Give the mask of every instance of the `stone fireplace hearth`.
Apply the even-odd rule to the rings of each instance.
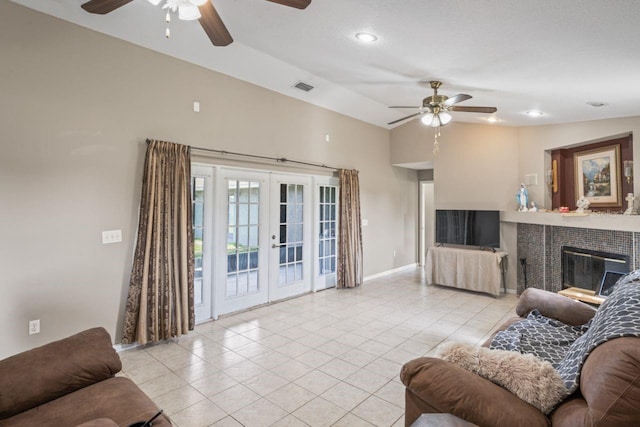
[[[628,257],[630,270],[639,269],[640,265],[638,257],[640,253],[640,233],[629,231],[618,231],[548,225],[523,223],[517,223],[517,247],[519,260],[526,258],[527,286],[544,289],[555,292],[559,291],[563,288],[562,265],[562,247],[567,246],[589,250],[622,255]],[[521,293],[525,287],[523,269],[518,261],[517,288],[517,294]]]

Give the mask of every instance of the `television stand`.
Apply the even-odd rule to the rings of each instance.
[[[483,250],[479,248],[445,247],[433,246],[427,252],[425,269],[427,284],[435,284],[491,294],[498,297],[503,287],[506,293],[505,277],[507,252],[500,250]]]

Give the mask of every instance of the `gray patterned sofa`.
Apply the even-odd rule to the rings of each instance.
[[[409,427],[422,413],[449,413],[480,426],[582,426],[619,427],[640,425],[640,338],[636,336],[612,337],[592,348],[585,355],[580,367],[577,389],[547,416],[506,389],[458,366],[440,359],[427,357],[415,359],[405,364],[401,373],[401,378],[406,387],[405,424]],[[535,310],[547,318],[556,319],[568,325],[578,326],[583,325],[595,317],[594,322],[604,316],[596,316],[597,311],[593,307],[557,294],[532,288],[523,291],[515,311],[520,317],[509,320],[495,332],[503,331]],[[640,311],[639,292],[633,289],[633,298],[624,297],[629,303],[620,319],[630,319],[637,323]],[[640,271],[631,274],[635,286],[640,290]],[[493,340],[495,333],[483,346],[488,347]]]

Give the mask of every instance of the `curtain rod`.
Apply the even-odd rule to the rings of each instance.
[[[279,163],[290,163],[321,168],[330,169],[335,171],[339,171],[341,169],[330,166],[323,164],[319,164],[295,160],[288,159],[283,157],[279,158],[274,157],[249,154],[234,152],[223,150],[213,149],[200,147],[190,146],[192,149],[204,151],[217,153],[223,155],[230,155],[241,156],[260,159],[267,160],[271,160],[275,161]]]
[[[188,146],[192,149],[203,151],[212,152],[217,153],[223,155],[230,155],[241,156],[260,159],[266,160],[270,160],[275,161],[279,163],[292,163],[309,166],[328,169],[337,171],[341,169],[324,164],[320,164],[289,159],[285,158],[280,158],[241,153],[223,150],[222,150],[192,146]],[[147,146],[153,140],[151,139],[147,139],[146,142]]]

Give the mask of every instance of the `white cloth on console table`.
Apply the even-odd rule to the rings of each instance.
[[[435,284],[491,294],[499,297],[502,280],[501,262],[508,253],[499,250],[495,252],[483,250],[446,247],[432,247],[427,251],[426,264],[426,278],[428,284]]]

